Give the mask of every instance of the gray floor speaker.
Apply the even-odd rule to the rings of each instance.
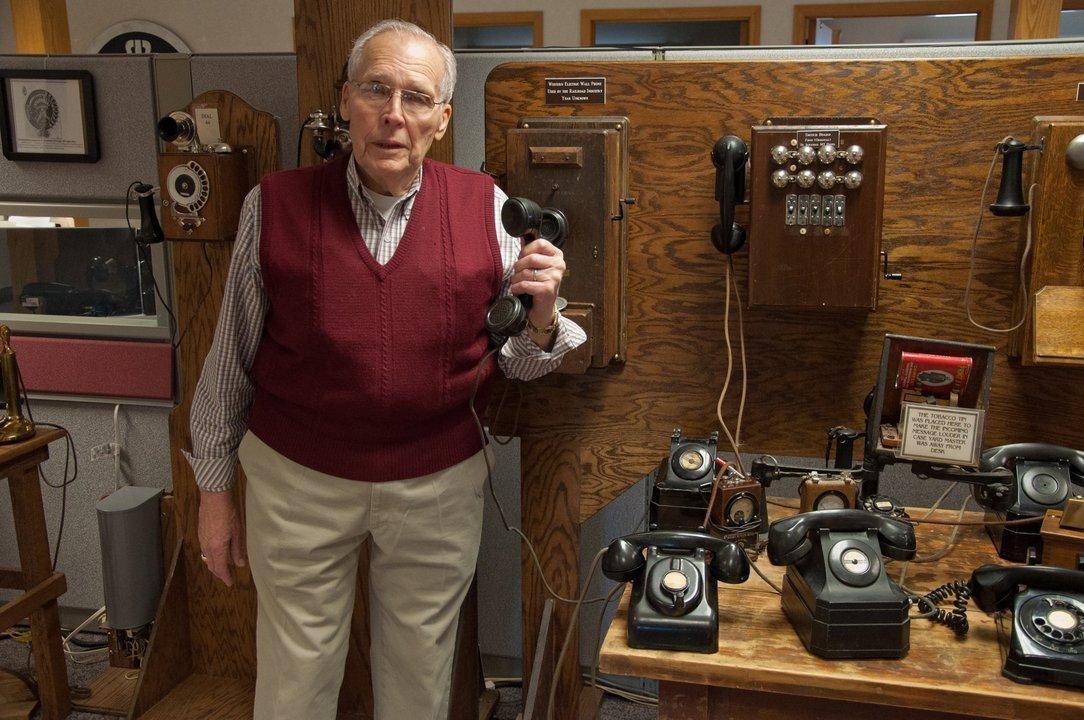
[[[98,502],[97,512],[103,569],[103,579],[106,610],[109,626],[115,629],[132,629],[144,626],[154,619],[163,583],[163,569],[160,520],[160,489],[143,487],[125,486]]]

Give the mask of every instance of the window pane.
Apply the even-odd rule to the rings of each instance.
[[[938,42],[974,42],[977,14],[942,15],[916,16],[836,18],[818,18],[817,44],[827,44],[831,41],[821,31],[821,23],[838,34],[837,44],[884,44]]]
[[[529,25],[499,25],[497,26],[471,26],[455,27],[453,32],[455,49],[508,48],[531,47],[534,41],[533,36],[533,27]]]
[[[682,22],[609,22],[595,21],[595,45],[606,46],[656,45],[677,46],[706,46],[739,45],[741,41],[742,20],[727,20],[711,21],[705,20]]]
[[[1084,37],[1084,10],[1064,10],[1060,12],[1059,38],[1075,38]]]

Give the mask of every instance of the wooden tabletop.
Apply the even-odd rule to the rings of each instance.
[[[0,469],[20,460],[31,453],[66,435],[63,430],[47,427],[38,427],[34,435],[28,439],[15,443],[0,445]]]
[[[807,652],[780,607],[780,597],[753,572],[744,585],[719,585],[719,653],[708,654],[632,649],[626,645],[627,608],[630,591],[627,587],[601,650],[600,671],[686,683],[800,695],[964,714],[968,716],[1028,720],[1079,720],[1084,717],[1084,690],[1037,684],[1023,685],[1001,676],[1002,657],[1011,627],[1011,618],[1005,619],[1001,646],[995,620],[970,604],[968,614],[971,629],[965,640],[957,640],[951,629],[922,618],[911,618],[909,655],[900,660],[824,660]],[[927,592],[952,579],[968,580],[973,569],[986,563],[1001,562],[982,526],[961,527],[959,543],[947,557],[930,564],[909,563],[905,583],[914,591]],[[943,548],[953,528],[947,526],[921,525],[916,528],[920,556]],[[772,566],[764,553],[757,565],[775,584],[781,584],[785,568]],[[893,579],[898,579],[902,564],[890,561],[887,566]],[[937,511],[931,518],[955,519],[957,511]],[[772,505],[774,518],[794,512]],[[982,513],[968,513],[964,519],[982,520]],[[920,510],[912,510],[911,517],[919,517]]]

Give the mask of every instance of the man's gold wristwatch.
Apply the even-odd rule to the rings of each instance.
[[[528,317],[527,321],[527,325],[530,330],[535,333],[548,335],[556,330],[558,324],[560,315],[558,311],[555,309],[549,324],[543,327],[538,327],[534,325]]]

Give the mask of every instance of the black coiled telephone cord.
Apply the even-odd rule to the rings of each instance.
[[[956,636],[961,638],[967,635],[969,628],[968,618],[966,614],[968,602],[971,596],[970,589],[964,581],[955,580],[944,584],[923,596],[911,596],[921,615],[934,622],[940,623],[952,629]],[[955,596],[952,602],[954,608],[950,611],[938,606],[951,596]]]

